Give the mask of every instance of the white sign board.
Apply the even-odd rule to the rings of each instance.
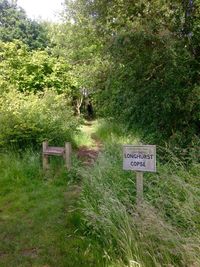
[[[156,146],[154,145],[137,145],[139,146],[133,145],[124,145],[123,148],[123,169],[126,170],[130,170],[146,172],[156,172]]]

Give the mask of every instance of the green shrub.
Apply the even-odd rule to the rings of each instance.
[[[110,47],[111,57],[110,69],[108,73],[104,88],[96,94],[99,113],[123,122],[132,130],[136,128],[141,130],[145,138],[150,138],[158,144],[162,145],[167,141],[181,147],[189,147],[194,140],[195,135],[199,137],[199,121],[200,107],[199,103],[200,93],[200,87],[196,77],[198,68],[193,58],[188,51],[184,42],[179,41],[175,42],[171,38],[143,32],[131,31],[117,35],[116,34],[115,41]]]
[[[74,85],[74,81],[71,74],[69,73],[70,67],[69,63],[65,60],[61,58],[57,58],[49,54],[45,51],[29,51],[26,45],[21,42],[16,40],[16,41],[5,43],[0,41],[0,59],[1,57],[0,66],[0,92],[8,91],[13,87],[19,91],[24,92],[24,91],[35,92],[42,91],[46,88],[53,89],[59,92],[64,92],[70,94],[71,89]]]
[[[58,145],[63,145],[63,141],[72,141],[72,135],[77,131],[78,121],[74,116],[70,105],[64,94],[59,95],[54,92],[46,90],[44,93],[32,94],[34,93],[25,94],[15,91],[11,91],[2,95],[0,99],[0,145],[4,146],[9,145],[13,145],[19,148],[23,148],[31,145],[36,146],[40,144],[43,140],[47,139],[48,141]]]

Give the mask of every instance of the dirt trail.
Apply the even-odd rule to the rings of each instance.
[[[93,165],[94,163],[97,159],[101,150],[102,150],[102,144],[98,139],[92,129],[93,124],[89,122],[84,127],[84,131],[88,133],[93,142],[93,144],[91,147],[83,146],[79,147],[77,154],[78,158],[82,161],[84,165],[89,166]]]
[[[69,249],[72,251],[71,254],[77,256],[71,260],[73,260],[72,267],[78,262],[77,266],[83,266],[91,267],[95,266],[98,267],[103,266],[99,263],[99,258],[102,258],[101,253],[97,248],[93,247],[90,242],[86,237],[82,235],[82,233],[79,228],[79,221],[81,216],[80,208],[78,202],[80,196],[81,190],[81,184],[76,184],[68,187],[64,195],[65,203],[65,207],[66,223],[68,231],[67,234],[68,240],[70,244]],[[81,146],[76,152],[77,156],[82,162],[84,166],[90,168],[94,164],[97,159],[102,148],[102,145],[95,135],[93,127],[93,123],[84,125],[84,129],[81,130],[90,137],[92,142],[90,146]],[[96,256],[98,260],[97,262]]]

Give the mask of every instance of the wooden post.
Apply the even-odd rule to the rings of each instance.
[[[67,142],[66,144],[65,142],[65,152],[64,156],[66,167],[69,171],[71,167],[71,143]]]
[[[49,155],[45,154],[46,149],[47,151],[48,146],[48,142],[46,141],[45,140],[42,144],[43,148],[43,168],[44,170],[48,170],[49,168],[48,160],[48,156]]]
[[[136,189],[137,191],[136,190],[137,204],[140,205],[143,201],[143,172],[137,171],[136,174]]]

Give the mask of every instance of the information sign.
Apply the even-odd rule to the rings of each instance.
[[[123,169],[126,170],[131,170],[145,172],[156,172],[156,146],[154,145],[124,145],[123,148]]]

